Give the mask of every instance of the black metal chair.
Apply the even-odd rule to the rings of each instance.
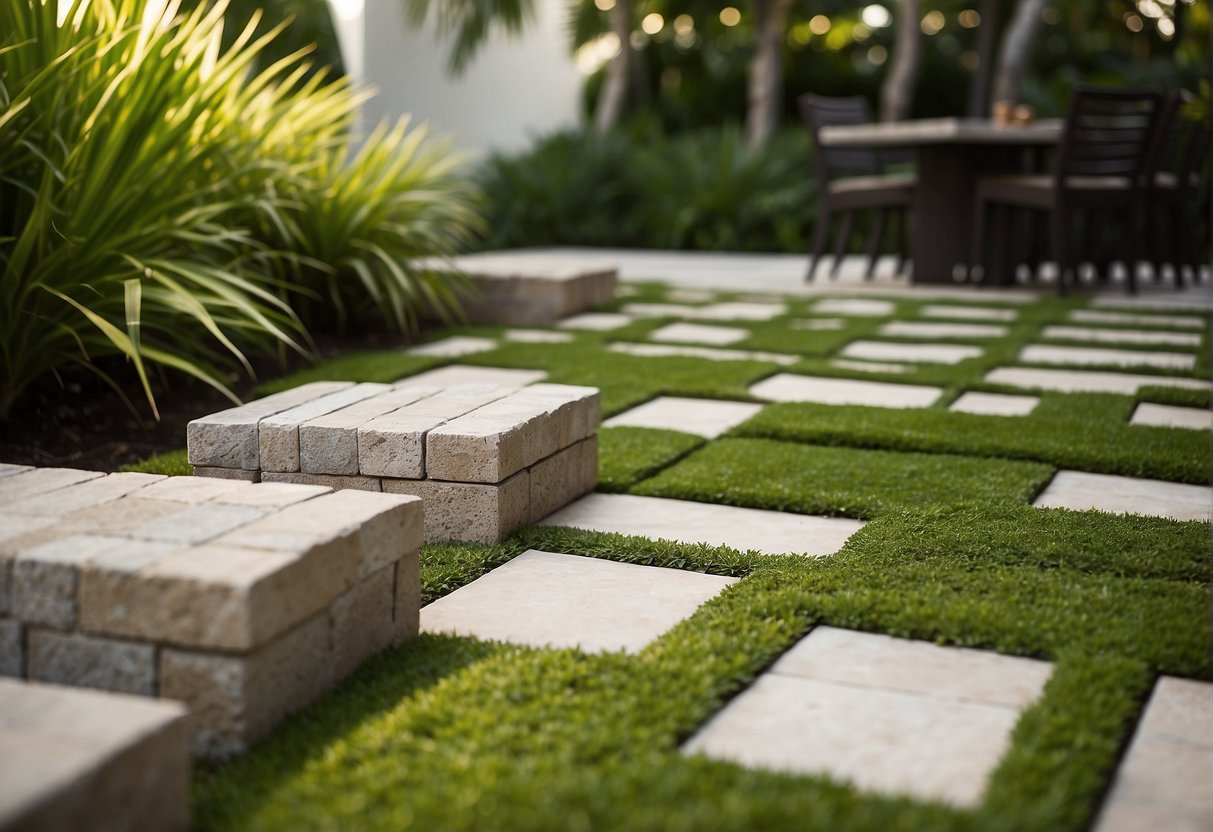
[[[1205,204],[1199,197],[1209,169],[1210,125],[1185,119],[1182,114],[1183,98],[1171,95],[1163,106],[1153,144],[1148,157],[1145,179],[1145,240],[1157,281],[1168,263],[1174,269],[1176,288],[1182,287],[1185,267],[1191,270],[1193,282],[1198,282],[1201,263],[1198,247],[1204,216],[1197,206]]]
[[[913,197],[915,182],[913,174],[887,172],[885,158],[875,150],[864,148],[822,146],[818,135],[823,127],[867,124],[873,121],[867,101],[861,97],[836,98],[805,94],[798,99],[801,114],[813,142],[815,168],[819,191],[818,212],[806,280],[812,281],[819,262],[827,247],[831,221],[835,215],[841,215],[841,226],[835,238],[834,259],[830,272],[831,278],[836,276],[852,231],[855,211],[876,210],[875,222],[866,250],[868,259],[865,278],[871,279],[890,213],[898,223],[898,272],[903,269],[907,258],[906,233],[907,214]]]
[[[1130,294],[1136,291],[1138,216],[1144,197],[1143,171],[1156,123],[1162,96],[1150,90],[1076,89],[1071,99],[1053,175],[1020,174],[981,177],[977,182],[974,208],[976,224],[972,244],[972,264],[981,266],[984,280],[1003,283],[1007,258],[1004,250],[1010,209],[1026,209],[1048,215],[1052,256],[1058,272],[1058,292],[1067,293],[1071,267],[1076,265],[1070,237],[1082,215],[1093,228],[1092,215],[1120,218],[1124,227],[1118,238],[1122,244]],[[989,225],[993,225],[994,253],[987,257],[986,239]]]

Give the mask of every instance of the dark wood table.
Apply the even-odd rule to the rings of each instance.
[[[1048,149],[1059,144],[1064,124],[1061,120],[1041,120],[1025,126],[997,126],[990,120],[946,118],[847,126],[823,127],[819,134],[822,146],[882,148],[914,148],[917,158],[917,182],[913,206],[912,257],[912,281],[926,283],[952,283],[967,279],[974,210],[974,186],[980,174],[1022,171],[1024,151]]]

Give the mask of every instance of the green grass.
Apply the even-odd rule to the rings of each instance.
[[[139,462],[122,466],[121,471],[155,474],[170,476],[181,476],[192,475],[194,467],[188,463],[187,450],[181,449],[160,454],[150,457]]]
[[[704,444],[705,440],[700,437],[676,431],[622,426],[600,429],[598,434],[600,461],[599,466],[598,491],[621,492],[669,465]]]

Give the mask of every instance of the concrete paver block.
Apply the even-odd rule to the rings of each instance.
[[[575,338],[571,333],[532,329],[507,329],[503,334],[506,340],[521,343],[569,343]]]
[[[763,409],[763,405],[755,403],[672,397],[659,397],[611,418],[604,423],[605,427],[627,426],[673,430],[694,434],[707,438],[714,438],[754,416]]]
[[[1009,322],[1016,320],[1019,314],[1015,309],[979,306],[939,304],[927,304],[920,307],[919,314],[925,318],[952,320],[990,321]]]
[[[1025,416],[1030,414],[1040,402],[1039,397],[975,392],[965,392],[949,406],[949,411],[988,415],[1015,416]]]
[[[211,466],[192,466],[192,474],[196,477],[206,477],[241,481],[255,483],[260,481],[260,472],[256,470],[233,469]]]
[[[1188,370],[1194,368],[1196,359],[1193,354],[1155,351],[1145,351],[1120,349],[1062,347],[1037,344],[1023,347],[1019,355],[1019,360],[1028,363],[1076,366],[1114,366]]]
[[[293,484],[327,488],[333,490],[351,489],[365,491],[376,492],[381,490],[379,478],[356,475],[338,475],[299,473],[286,473],[264,472],[261,480],[266,483]]]
[[[1172,406],[1143,402],[1136,406],[1130,420],[1131,425],[1193,429],[1209,431],[1213,429],[1213,412],[1207,409]]]
[[[607,349],[612,352],[642,357],[690,357],[716,361],[755,361],[770,362],[783,366],[790,366],[803,360],[802,356],[789,354],[690,346],[678,346],[667,344],[653,344],[617,342],[608,345]]]
[[[1116,329],[1053,325],[1046,327],[1041,331],[1041,337],[1053,340],[1062,340],[1097,343],[1124,344],[1161,345],[1198,347],[1201,342],[1201,335],[1193,332],[1172,332],[1152,330]]]
[[[415,637],[419,631],[419,613],[421,601],[420,559],[417,551],[408,552],[397,562],[394,573],[393,636],[398,643]]]
[[[847,323],[841,318],[812,318],[810,319],[798,319],[791,321],[791,328],[795,330],[818,331],[835,331],[843,329]]]
[[[954,364],[983,355],[983,348],[974,346],[945,344],[903,343],[868,341],[852,341],[839,354],[849,358],[868,360],[883,361]]]
[[[121,545],[121,541],[108,538],[79,535],[71,535],[33,548],[18,554],[13,563],[11,602],[13,617],[27,624],[40,625],[60,630],[69,630],[75,627],[77,620],[77,592],[80,568],[90,558]]]
[[[112,502],[166,478],[162,476],[138,473],[115,473],[107,476],[87,480],[78,484],[14,501],[4,505],[4,510],[12,514],[59,516],[75,511]]]
[[[583,313],[566,318],[558,322],[557,326],[565,329],[603,331],[608,331],[620,328],[633,322],[633,317],[620,313]]]
[[[704,344],[723,346],[741,341],[749,337],[749,331],[741,328],[687,323],[672,323],[657,329],[648,334],[652,341],[665,342]]]
[[[884,336],[931,339],[936,338],[977,339],[996,338],[1006,336],[1009,330],[1006,326],[991,324],[967,323],[941,323],[917,321],[892,321],[881,326],[877,334]]]
[[[529,473],[524,470],[498,484],[463,483],[432,480],[410,480],[384,479],[383,484],[386,493],[420,496],[424,504],[425,541],[457,540],[492,543],[499,542],[516,529],[527,523],[529,518]]]
[[[193,506],[155,518],[146,523],[134,527],[121,534],[139,539],[187,544],[204,542],[260,518],[265,515],[267,510],[255,506],[209,503]]]
[[[986,382],[1024,388],[1062,392],[1112,393],[1126,395],[1135,395],[1142,387],[1154,386],[1201,390],[1210,390],[1210,383],[1199,379],[1112,372],[1016,367],[1000,367],[990,371],[985,377]]]
[[[860,372],[882,374],[896,374],[909,372],[916,368],[906,364],[860,360],[840,359],[833,359],[829,362],[832,367]]]
[[[1117,326],[1160,327],[1186,329],[1204,329],[1205,319],[1196,315],[1141,314],[1081,309],[1071,311],[1068,316],[1069,320],[1079,323]]]
[[[161,500],[175,503],[196,504],[206,503],[233,492],[251,488],[255,484],[249,481],[177,476],[166,478],[143,489],[137,498],[152,500]],[[127,498],[123,503],[129,503],[131,498]]]
[[[883,317],[893,314],[896,308],[894,303],[886,300],[851,298],[829,298],[820,300],[814,304],[813,312],[820,315],[838,315],[856,317]]]
[[[32,466],[23,465],[8,463],[0,463],[0,478],[6,477],[33,470]]]
[[[0,505],[6,505],[21,499],[59,490],[84,482],[102,477],[102,473],[66,468],[36,468],[0,478]]]
[[[260,466],[261,472],[300,472],[300,456],[299,425],[392,389],[389,385],[374,383],[361,383],[330,393],[276,414],[265,417],[258,424]]]
[[[460,365],[453,365],[423,372],[405,379],[397,383],[397,387],[423,387],[443,389],[473,385],[513,388],[522,387],[546,378],[547,372],[539,370],[526,370]]]
[[[67,634],[34,628],[29,631],[28,678],[36,681],[146,696],[156,696],[156,647],[152,644],[93,637],[77,634]]]
[[[332,653],[332,675],[334,679],[344,678],[360,666],[365,659],[387,647],[394,641],[395,631],[393,620],[395,600],[395,564],[380,569],[334,600],[330,608],[330,641]]]
[[[1174,483],[1165,481],[1061,470],[1034,502],[1035,506],[1045,508],[1067,508],[1075,510],[1097,510],[1115,513],[1143,514],[1182,520],[1213,520],[1213,491],[1208,486]]]
[[[359,471],[358,444],[358,429],[370,421],[437,393],[439,389],[417,386],[402,386],[303,423],[299,428],[300,470],[305,473],[341,475],[357,475]]]
[[[0,618],[0,677],[23,677],[25,665],[24,654],[24,632],[20,622],[12,619],[6,619]]]
[[[876,407],[915,408],[927,407],[934,403],[943,392],[940,388],[926,386],[807,376],[792,374],[779,374],[763,380],[750,387],[751,394],[760,399],[784,402],[806,402],[837,405],[859,405]]]
[[[488,338],[464,336],[453,336],[436,341],[411,347],[404,351],[409,355],[433,357],[456,357],[488,351],[497,348],[497,343],[494,339]]]
[[[535,523],[577,498],[593,490],[597,483],[598,467],[598,445],[596,436],[582,440],[537,463],[529,469],[529,521]]]

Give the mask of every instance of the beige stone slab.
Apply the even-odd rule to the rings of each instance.
[[[1181,520],[1213,520],[1213,490],[1206,486],[1061,470],[1037,498],[1033,505],[1044,508],[1063,508],[1158,516]]]
[[[114,473],[64,488],[14,501],[5,505],[5,511],[17,514],[59,516],[75,511],[97,505],[111,502],[161,480],[163,476],[138,473]]]
[[[859,340],[851,342],[839,354],[847,358],[878,361],[912,362],[954,364],[980,356],[983,352],[982,348],[974,346],[946,344],[901,343]]]
[[[1180,407],[1143,402],[1136,405],[1129,424],[1136,425],[1192,429],[1208,431],[1213,430],[1213,412],[1207,409]]]
[[[409,355],[435,357],[456,357],[488,351],[494,349],[498,346],[496,340],[488,338],[464,336],[452,336],[440,340],[408,348],[404,351]]]
[[[812,308],[815,313],[821,315],[839,315],[851,317],[883,317],[895,313],[896,306],[893,302],[885,300],[856,298],[826,298],[816,302]]]
[[[687,323],[673,323],[659,328],[648,335],[652,340],[662,342],[709,344],[719,346],[725,346],[749,338],[749,331],[741,328]]]
[[[606,428],[624,426],[674,430],[693,434],[708,438],[714,438],[756,415],[764,406],[754,403],[673,397],[659,397],[615,416],[603,423]]]
[[[258,425],[261,420],[314,399],[352,386],[351,382],[314,382],[191,421],[187,427],[188,458],[191,465],[252,470],[260,470]]]
[[[513,388],[522,387],[546,378],[547,372],[540,370],[525,370],[461,365],[454,365],[423,372],[409,377],[397,383],[397,387],[427,387],[445,389],[470,385],[489,386]]]
[[[391,390],[389,385],[374,383],[362,383],[319,397],[308,402],[262,419],[258,427],[261,472],[298,472],[300,468],[299,426],[306,422]]]
[[[143,500],[159,500],[190,504],[199,504],[218,499],[228,494],[252,488],[254,484],[246,481],[193,477],[170,477],[144,488],[137,497]],[[127,497],[124,502],[131,503],[131,498]]]
[[[0,618],[0,677],[10,677],[23,678],[25,674],[24,641],[24,630],[20,622],[13,619]]]
[[[11,476],[19,473],[23,473],[32,470],[32,466],[0,462],[0,478]]]
[[[196,477],[204,477],[243,481],[251,483],[256,483],[260,481],[260,472],[255,470],[235,469],[210,466],[192,466],[192,474]]]
[[[803,356],[759,351],[734,350],[706,347],[684,346],[616,342],[608,345],[608,351],[642,357],[691,357],[717,361],[756,361],[771,362],[783,366],[789,366],[803,360]]]
[[[140,496],[128,496],[112,503],[105,504],[75,512],[61,519],[59,528],[65,533],[83,533],[118,536],[127,535],[132,528],[144,525],[154,520],[189,509],[190,504],[166,500],[145,499]],[[180,477],[174,479],[193,480],[193,477]]]
[[[596,435],[580,441],[529,467],[529,520],[533,523],[538,522],[575,499],[593,490],[597,484],[598,474],[598,443]]]
[[[421,610],[422,632],[447,632],[540,647],[579,648],[587,652],[624,651],[635,654],[738,579],[691,572],[531,550]]]
[[[621,311],[625,314],[637,318],[660,318],[665,317],[684,318],[695,317],[699,310],[697,306],[669,303],[646,303],[638,302],[624,305]]]
[[[1197,379],[1098,371],[1066,370],[1020,367],[1000,367],[988,372],[984,379],[990,383],[1032,389],[1062,392],[1112,393],[1126,395],[1135,395],[1142,387],[1153,386],[1201,390],[1210,390],[1210,383]]]
[[[402,642],[416,637],[419,631],[419,614],[421,597],[420,560],[418,552],[407,553],[395,566],[394,577],[393,614],[393,633],[395,641]]]
[[[575,338],[571,333],[537,329],[506,329],[503,334],[506,340],[521,343],[569,343]]]
[[[940,323],[920,321],[892,321],[881,326],[877,334],[884,336],[933,339],[938,338],[975,339],[997,338],[1007,335],[1009,328],[1003,325],[971,323]]]
[[[1068,316],[1070,321],[1087,324],[1141,326],[1187,329],[1204,329],[1206,324],[1205,318],[1194,315],[1140,314],[1093,310],[1072,310]]]
[[[69,630],[75,627],[77,620],[77,591],[80,569],[89,559],[121,545],[120,540],[84,535],[72,535],[23,551],[17,555],[12,564],[11,607],[13,617],[28,625],[39,625],[60,630]]]
[[[424,502],[424,536],[427,543],[448,540],[497,543],[529,521],[529,472],[521,471],[499,484],[460,483],[431,480],[400,480],[385,478],[383,484],[385,492],[418,496]]]
[[[1153,330],[1115,329],[1074,326],[1048,326],[1042,330],[1041,335],[1044,339],[1075,341],[1096,343],[1162,345],[1197,347],[1201,342],[1201,334],[1185,332],[1172,332]]]
[[[343,679],[359,667],[367,658],[391,645],[395,640],[396,634],[393,617],[395,600],[395,567],[394,563],[370,575],[333,601],[329,609],[331,656],[331,674],[334,681]]]
[[[864,522],[843,518],[830,518],[636,495],[595,493],[585,497],[546,519],[543,524],[677,541],[731,547],[743,552],[753,550],[763,554],[804,554],[814,556],[830,555],[838,551],[850,536],[863,527]]]
[[[784,374],[779,374],[763,380],[750,387],[750,393],[759,399],[784,402],[807,402],[837,405],[856,405],[898,408],[918,408],[931,406],[942,393],[942,389],[926,386]]]
[[[566,318],[558,322],[557,326],[566,329],[600,331],[608,331],[617,329],[633,322],[633,317],[620,313],[583,313]]]
[[[255,488],[243,489],[219,495],[213,502],[226,505],[248,506],[266,509],[279,509],[329,493],[333,490],[324,486],[266,482],[257,484]]]
[[[772,301],[758,302],[736,300],[734,301],[715,303],[697,308],[692,315],[698,319],[728,321],[768,321],[787,313],[787,304]]]
[[[150,697],[156,695],[156,648],[154,644],[100,638],[76,634],[67,634],[34,628],[29,633],[28,676],[31,680],[63,685],[99,689]]]
[[[351,489],[374,492],[381,491],[380,478],[357,475],[340,475],[297,473],[284,473],[266,472],[263,476],[263,483],[305,485],[325,488],[331,490]]]
[[[67,468],[37,468],[0,478],[0,506],[5,508],[16,501],[51,492],[91,480],[103,477],[103,473]]]
[[[358,443],[358,429],[375,419],[441,392],[439,388],[405,385],[387,391],[330,413],[307,421],[299,426],[300,470],[305,473],[343,475],[355,475],[359,473]]]
[[[426,438],[429,432],[451,421],[507,396],[519,388],[473,385],[464,385],[450,388],[368,421],[357,428],[359,472],[367,476],[419,479],[426,475]]]
[[[949,406],[949,411],[987,415],[1014,416],[1028,416],[1040,402],[1039,397],[975,392],[965,392]]]
[[[796,330],[819,331],[834,331],[844,329],[847,324],[842,318],[813,318],[809,319],[799,319],[791,321],[791,328]]]
[[[601,421],[601,406],[598,388],[578,385],[538,383],[529,387],[522,394],[555,405],[553,428],[557,431],[557,447],[562,448],[595,434]]]
[[[665,296],[670,302],[681,304],[700,304],[714,301],[717,297],[715,293],[708,291],[692,289],[673,288],[666,291]]]
[[[1189,370],[1195,367],[1195,356],[1191,354],[1154,351],[1144,351],[1091,348],[1061,347],[1033,344],[1020,351],[1019,360],[1028,363],[1070,366],[1113,366]]]
[[[54,525],[58,522],[57,518],[49,516],[8,513],[6,505],[5,510],[0,511],[0,544],[9,541],[16,540],[38,531]],[[0,557],[5,552],[10,550],[0,545]]]
[[[979,306],[938,304],[926,304],[920,308],[919,314],[925,318],[956,320],[988,321],[1009,322],[1016,320],[1019,314],[1015,309]]]
[[[852,360],[846,359],[834,359],[829,362],[830,366],[842,369],[868,373],[889,374],[897,374],[909,372],[915,368],[910,365],[894,363]]]
[[[156,518],[122,533],[131,537],[143,540],[171,542],[184,545],[202,543],[254,521],[266,515],[267,509],[246,505],[234,505],[215,503],[208,503],[189,507],[182,510]]]
[[[0,829],[40,830],[128,829],[185,830],[189,824],[190,763],[183,707],[178,703],[133,696],[0,679]]]

